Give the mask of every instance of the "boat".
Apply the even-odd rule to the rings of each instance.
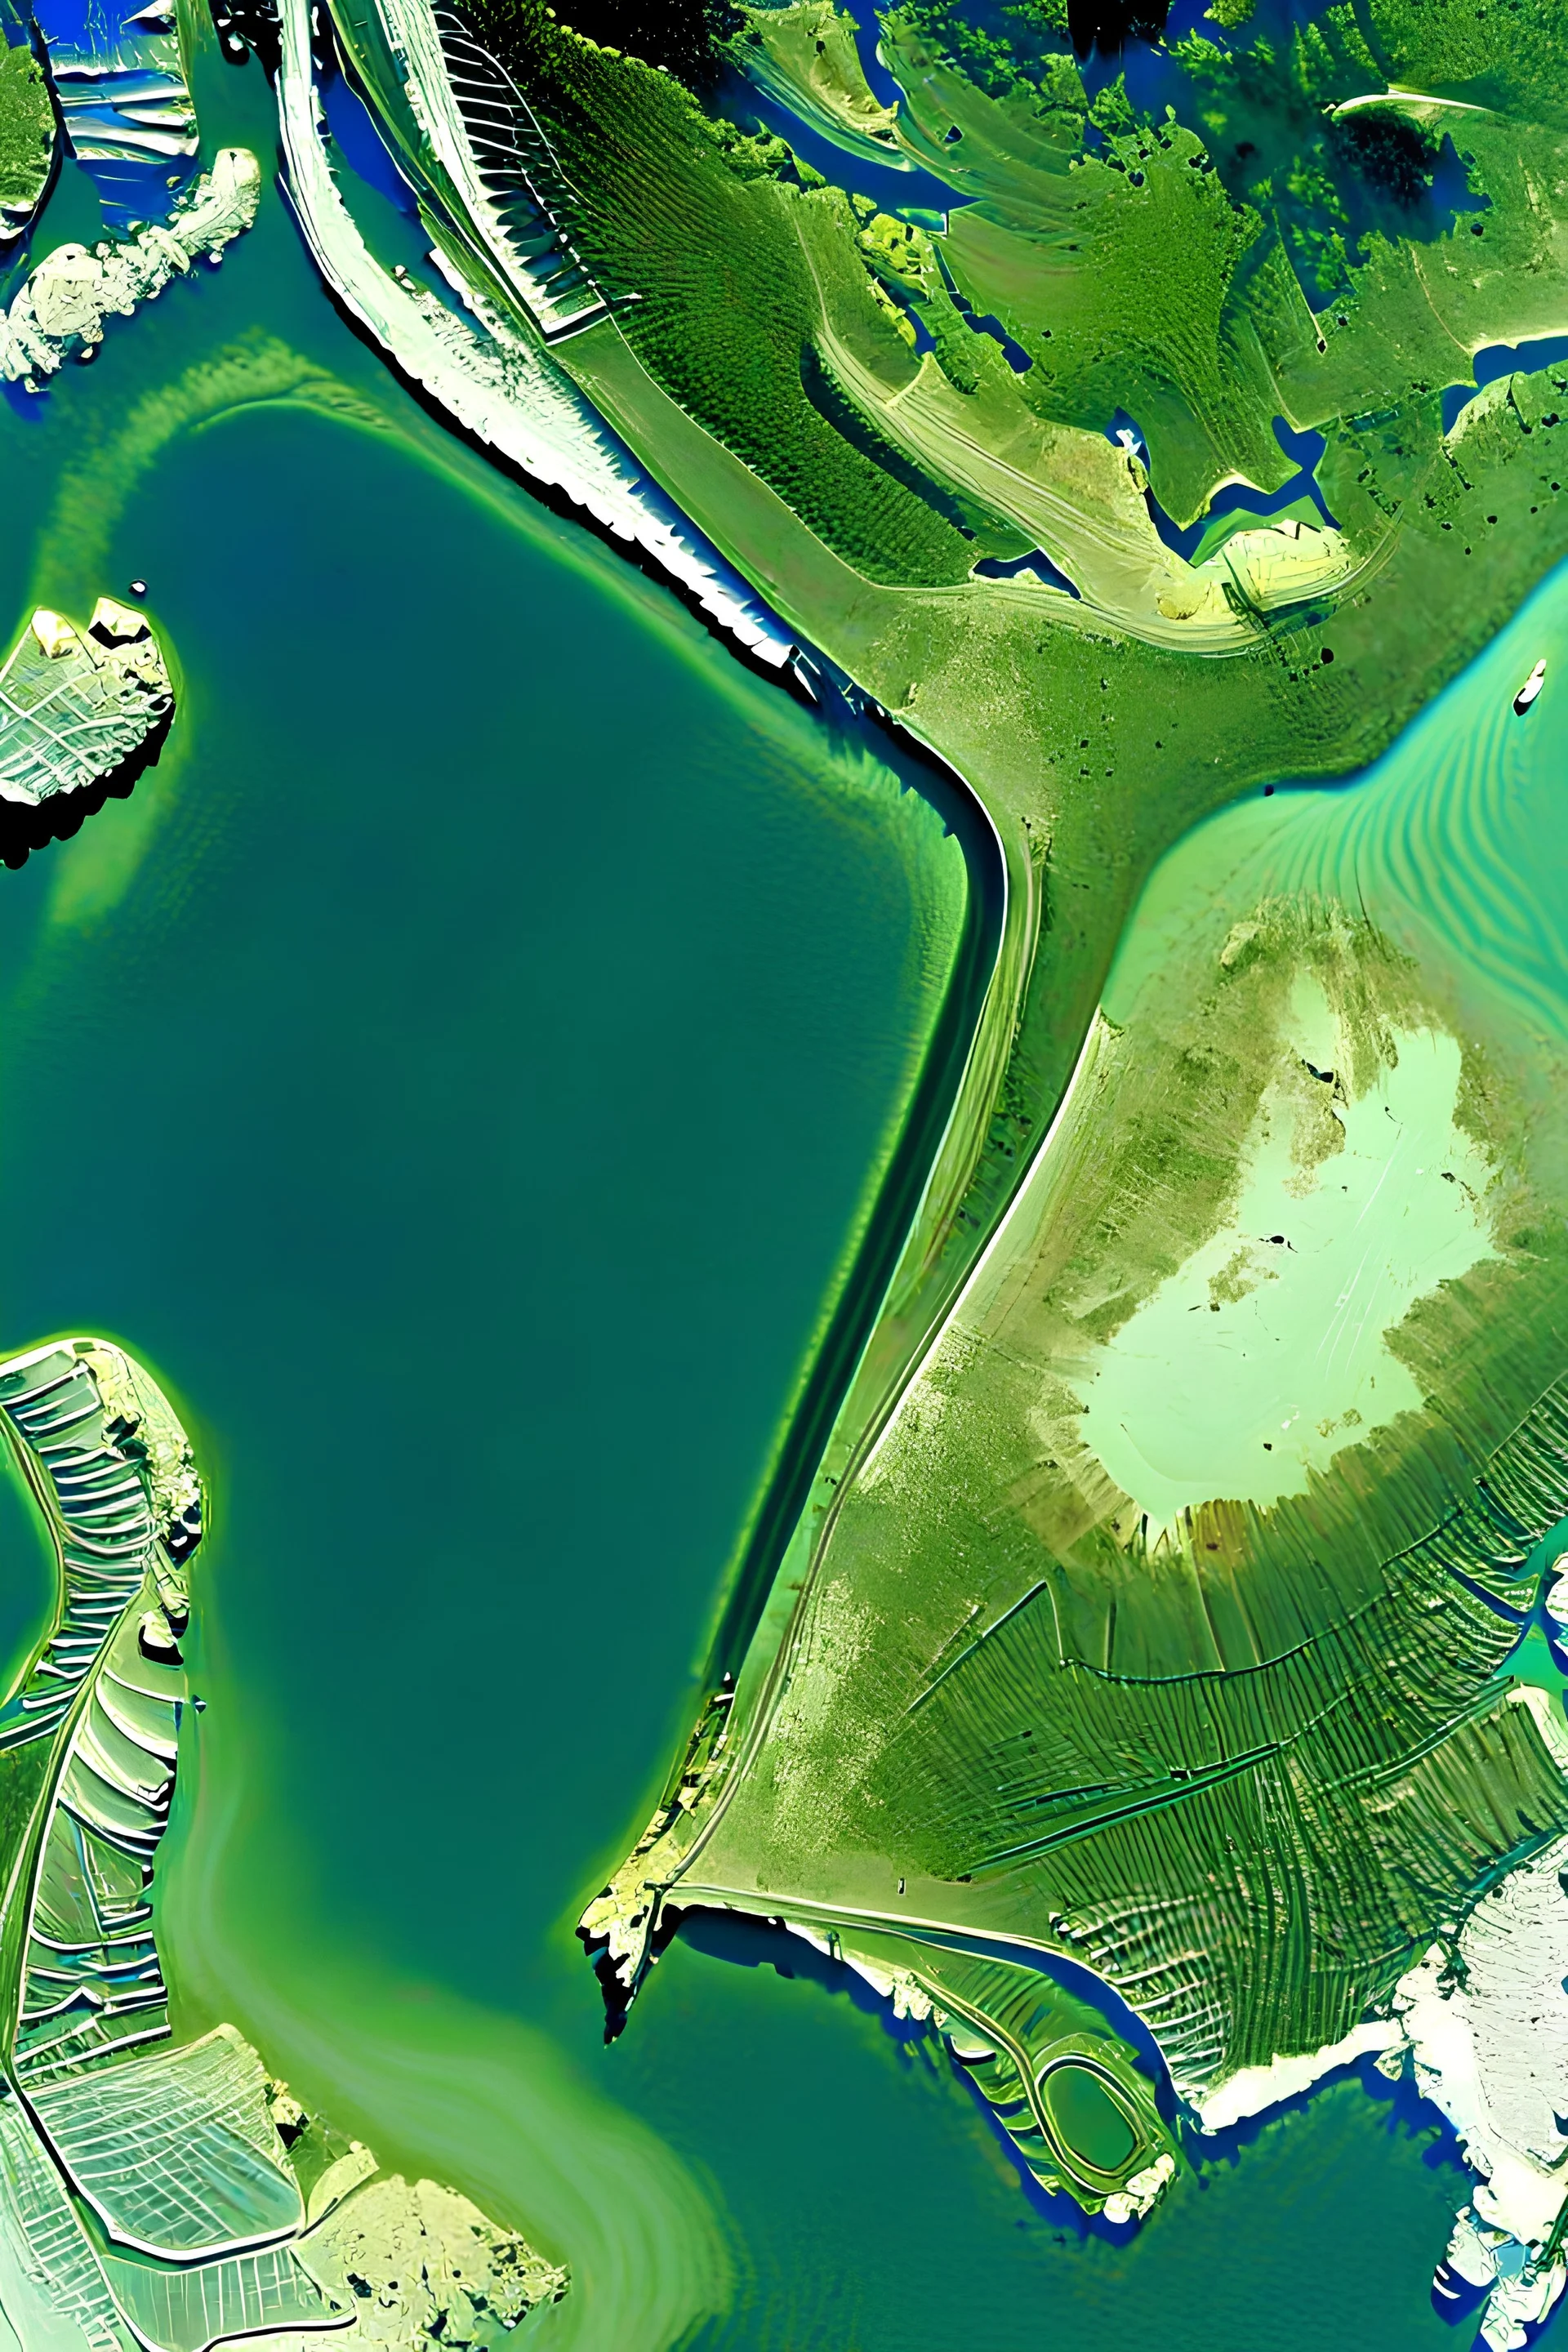
[[[1544,660],[1538,662],[1514,697],[1512,708],[1516,715],[1523,715],[1538,697],[1543,685],[1546,666]]]

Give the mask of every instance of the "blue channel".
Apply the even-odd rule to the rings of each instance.
[[[1295,430],[1281,415],[1272,419],[1275,437],[1283,453],[1299,469],[1278,489],[1267,494],[1246,483],[1228,483],[1216,492],[1204,513],[1187,527],[1177,526],[1149,488],[1145,494],[1150,513],[1162,541],[1185,560],[1190,562],[1212,520],[1239,510],[1264,517],[1278,513],[1304,497],[1310,497],[1328,527],[1338,528],[1316,479],[1315,470],[1326,449],[1326,437],[1314,430]],[[1121,446],[1124,435],[1131,435],[1138,452],[1147,464],[1147,444],[1141,429],[1128,413],[1118,408],[1106,430],[1108,439]]]
[[[1042,550],[1037,549],[1023,556],[1006,562],[996,558],[984,558],[973,566],[975,576],[1002,581],[1015,579],[1026,573],[1032,573],[1046,585],[1064,591],[1075,599],[1081,600],[1079,592],[1070,579],[1058,568]]]
[[[715,100],[718,111],[743,129],[768,131],[784,140],[798,157],[836,185],[868,199],[889,215],[936,215],[943,224],[949,213],[972,200],[920,165],[879,163],[831,139],[736,71],[725,72]]]
[[[1442,422],[1445,434],[1451,430],[1459,415],[1482,387],[1516,372],[1531,373],[1568,362],[1568,333],[1524,341],[1515,346],[1500,343],[1485,346],[1474,355],[1472,383],[1455,383],[1445,388],[1442,398]]]

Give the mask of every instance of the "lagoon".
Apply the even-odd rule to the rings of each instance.
[[[570,1924],[645,1816],[687,1720],[725,1574],[935,1010],[966,900],[958,844],[887,763],[748,676],[659,590],[445,440],[337,320],[272,197],[225,271],[113,330],[100,362],[0,423],[10,496],[0,531],[15,606],[143,575],[182,677],[176,734],[135,795],[0,884],[0,1293],[10,1346],[65,1327],[121,1335],[171,1382],[214,1487],[192,1657],[206,1709],[188,1749],[158,1903],[181,2030],[233,2016],[294,2085],[400,2163],[447,2177],[575,2264],[579,2288],[534,2340],[638,2352],[687,2339],[715,2352],[1018,2352],[1091,2342],[1102,2352],[1287,2352],[1357,2341],[1417,2352],[1455,2345],[1426,2294],[1460,2181],[1435,2116],[1384,2084],[1343,2082],[1238,2135],[1128,2243],[1029,2190],[954,2071],[845,1973],[769,1931],[678,1938],[613,2051]],[[44,1591],[37,1549],[6,1497],[3,1632],[14,1642]],[[210,138],[264,140],[267,98],[252,68],[200,94]],[[1246,813],[1278,830],[1305,796]]]

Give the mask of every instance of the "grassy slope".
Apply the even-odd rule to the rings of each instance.
[[[608,327],[564,347],[586,387],[697,520],[797,625],[980,791],[1011,855],[1020,909],[1024,877],[1048,848],[1043,934],[1026,977],[1005,1097],[973,1113],[971,1135],[983,1147],[968,1177],[941,1197],[904,1269],[839,1434],[839,1457],[987,1230],[1058,1101],[1097,1001],[1120,929],[1154,858],[1198,818],[1273,775],[1339,772],[1373,759],[1440,685],[1474,656],[1550,565],[1568,553],[1568,491],[1550,491],[1556,427],[1523,426],[1558,397],[1551,378],[1532,379],[1436,461],[1383,570],[1328,624],[1273,633],[1250,655],[1210,664],[1058,626],[1059,603],[1021,586],[972,586],[939,593],[877,587],[818,544],[774,494],[677,409]],[[1345,503],[1402,494],[1405,463],[1377,434],[1347,434],[1333,453],[1333,495]]]
[[[1568,247],[1568,140],[1557,65],[1568,46],[1553,14],[1518,5],[1489,14],[1481,0],[1366,0],[1358,18],[1345,6],[1267,70],[1232,69],[1209,44],[1187,126],[1104,127],[1099,155],[1075,153],[1083,119],[1055,89],[993,75],[983,87],[905,18],[894,18],[890,39],[911,91],[900,128],[910,151],[947,173],[971,202],[952,215],[947,253],[957,281],[977,310],[995,313],[1034,361],[1019,389],[1047,417],[1100,431],[1119,405],[1137,417],[1148,438],[1154,489],[1179,520],[1198,513],[1214,483],[1232,472],[1270,488],[1288,472],[1268,425],[1276,405],[1298,424],[1321,425],[1464,380],[1478,344],[1563,331]],[[1467,110],[1428,113],[1431,133],[1452,133],[1483,209],[1444,225],[1426,201],[1407,213],[1352,181],[1358,239],[1344,257],[1352,215],[1319,167],[1339,154],[1331,141],[1302,178],[1302,126],[1321,125],[1324,102],[1380,87],[1384,73],[1405,89],[1464,91]],[[1319,246],[1340,292],[1314,324],[1287,253],[1307,270]],[[1435,457],[1440,430],[1435,409],[1422,431]]]
[[[1568,129],[1568,22],[1554,0],[1362,0],[1358,11],[1377,59],[1394,85],[1447,95]]]
[[[1253,338],[1237,327],[1237,297],[1268,252],[1259,217],[1232,205],[1193,131],[1169,126],[1110,138],[1103,157],[1071,152],[1059,138],[1063,120],[1080,128],[1081,118],[1031,105],[1019,91],[992,97],[904,28],[890,60],[911,95],[901,124],[912,151],[931,157],[973,201],[951,215],[947,249],[952,274],[978,313],[997,315],[1034,362],[1019,388],[1046,418],[1101,432],[1119,407],[1135,416],[1148,440],[1154,487],[1163,504],[1183,521],[1200,512],[1214,483],[1237,472],[1268,488],[1289,475],[1270,429],[1271,383]],[[943,152],[943,125],[960,128],[963,139]]]
[[[0,204],[28,208],[37,203],[47,180],[53,152],[55,126],[52,104],[43,73],[27,47],[0,48]]]
[[[808,527],[823,482],[802,484],[758,419],[800,424],[791,368],[810,322],[772,238],[809,198],[773,184],[741,184],[672,100],[619,117],[615,152],[591,153],[592,110],[641,80],[618,60],[566,58],[536,25],[531,90],[566,133],[600,242],[595,266],[629,287],[644,273],[648,308],[565,349],[564,358],[688,509],[810,635],[973,782],[1002,834],[1015,885],[1008,986],[995,996],[983,1042],[1001,1087],[972,1088],[955,1147],[828,1450],[832,1475],[847,1466],[919,1339],[954,1288],[1051,1115],[1090,1017],[1117,935],[1152,859],[1199,816],[1273,773],[1337,772],[1372,757],[1568,550],[1568,501],[1552,485],[1555,382],[1521,380],[1443,445],[1435,397],[1456,339],[1429,299],[1397,310],[1385,414],[1336,425],[1323,477],[1337,512],[1365,541],[1384,541],[1380,566],[1339,612],[1288,615],[1240,657],[1205,664],[1086,631],[1058,601],[1023,587],[889,585],[889,564],[859,549],[836,510],[831,553]],[[1545,1821],[1537,1750],[1511,1716],[1423,1786],[1420,1806],[1452,1822],[1453,1846],[1429,1853],[1424,1886],[1470,1883],[1497,1853]],[[1291,414],[1321,413],[1331,425],[1347,386],[1384,369],[1372,274],[1319,354],[1289,298],[1257,274],[1250,326],[1271,367],[1296,366],[1303,389]],[[759,335],[746,334],[754,257],[710,247],[745,219],[771,273]],[[1533,276],[1502,267],[1458,299],[1492,289],[1473,318],[1499,316]],[[1371,1981],[1364,1970],[1325,1979],[1318,2006],[1336,2018]],[[1489,1825],[1476,1815],[1475,1774],[1496,1770],[1513,1791]],[[1531,201],[1533,253],[1558,233],[1532,180],[1495,209]],[[672,241],[675,201],[687,244],[678,270],[658,247]],[[847,1558],[842,1516],[816,1581]],[[1260,2011],[1234,2047],[1249,2051],[1272,2030]],[[1187,164],[1196,205],[1213,205],[1209,175]],[[1035,946],[1023,913],[1031,896],[1045,909]],[[1223,307],[1205,331],[1215,352],[1229,333]],[[716,276],[728,315],[718,316],[702,288]],[[921,1859],[936,1871],[957,1866],[933,1845]],[[1038,142],[1027,170],[1054,179]],[[712,355],[739,351],[728,378]]]
[[[833,0],[795,0],[784,8],[748,8],[744,30],[732,46],[736,60],[746,70],[762,64],[762,83],[829,132],[847,131],[859,137],[859,152],[877,154],[877,142],[889,145],[892,110],[881,106],[868,87],[856,45],[853,17],[840,12]]]
[[[1370,1072],[1387,1021],[1419,1026],[1433,1016],[1415,976],[1389,961],[1372,932],[1261,908],[1249,959],[1231,972],[1217,959],[1237,906],[1226,903],[1145,990],[1125,1034],[1106,1037],[1008,1264],[968,1307],[878,1471],[847,1492],[828,1559],[796,1623],[790,1694],[692,1873],[697,1883],[943,1920],[1020,1935],[1089,1960],[1156,2028],[1187,2084],[1339,2038],[1449,1916],[1523,1848],[1568,1823],[1568,1793],[1527,1719],[1492,1681],[1516,1635],[1475,1588],[1504,1589],[1510,1543],[1481,1515],[1427,1547],[1489,1450],[1505,1446],[1568,1339],[1568,1263],[1531,1192],[1531,1151],[1505,1089],[1470,1088],[1466,1118],[1511,1178],[1497,1215],[1502,1255],[1418,1307],[1399,1337],[1431,1404],[1338,1455],[1307,1495],[1265,1509],[1215,1504],[1151,1555],[1131,1512],[1076,1434],[1083,1358],[1214,1228],[1264,1089],[1280,1067],[1278,1024],[1303,961],[1344,1009]],[[1527,1500],[1495,1469],[1493,1492],[1539,1535],[1568,1493],[1550,1444],[1521,1449],[1539,1486]],[[966,1658],[975,1631],[1004,1627]]]
[[[561,32],[541,6],[485,0],[471,11],[479,35],[492,44],[545,117],[580,209],[573,229],[597,282],[609,294],[634,297],[622,313],[628,339],[687,410],[776,488],[814,531],[871,578],[936,583],[963,579],[973,560],[966,541],[937,511],[847,442],[815,408],[801,381],[816,312],[815,292],[790,214],[815,198],[771,173],[754,142],[721,142],[678,81]]]

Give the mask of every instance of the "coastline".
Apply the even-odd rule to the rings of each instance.
[[[682,517],[677,519],[626,453],[616,448],[584,399],[544,352],[530,343],[465,284],[457,289],[485,331],[483,338],[412,279],[395,277],[376,262],[342,199],[326,159],[305,0],[284,0],[277,89],[288,197],[312,257],[332,294],[406,378],[430,394],[458,425],[542,487],[559,490],[614,536],[643,550],[757,661],[780,671],[795,660],[800,648],[777,618]]]
[[[1206,2128],[1217,2130],[1245,2116],[1258,2114],[1302,2091],[1327,2073],[1372,2049],[1386,2051],[1397,2038],[1397,2029],[1390,2029],[1378,2020],[1363,2024],[1342,2041],[1309,2056],[1274,2061],[1270,2066],[1246,2070],[1246,2075],[1235,2077],[1201,2113]],[[994,1228],[983,1256],[964,1280],[963,1293],[979,1275],[1019,1202],[1029,1172],[1038,1164],[1038,1150],[1028,1160],[999,1223]],[[894,1377],[899,1392],[893,1406],[894,1415],[918,1377],[918,1366],[913,1371],[906,1370]],[[731,1670],[728,1661],[734,1656],[733,1649],[721,1647],[715,1652],[716,1659],[724,1658],[726,1674]],[[787,1429],[799,1430],[800,1414],[793,1408],[785,1422]],[[954,1309],[950,1306],[936,1310],[935,1323],[942,1324]],[[978,1031],[970,1051],[969,1071],[973,1071],[979,1045]],[[779,1531],[787,1540],[788,1515],[781,1510],[777,1515],[782,1524]],[[815,1347],[811,1357],[820,1372],[823,1350]],[[956,1103],[946,1129],[951,1136],[959,1113]],[[749,1582],[741,1597],[745,1607],[751,1607],[752,1598]],[[847,1403],[841,1402],[837,1423],[841,1428],[847,1414]],[[765,1591],[755,1595],[759,1612],[765,1600]],[[912,1234],[901,1254],[907,1257],[913,1245]],[[862,1423],[859,1440],[864,1443],[868,1425]],[[1001,963],[992,982],[994,994]],[[850,1460],[848,1468],[861,1466],[858,1461]],[[882,1318],[873,1318],[873,1324],[879,1327]],[[866,1360],[863,1348],[860,1359],[862,1370]],[[803,1437],[800,1450],[809,1450]],[[487,318],[486,323],[494,331],[494,322]],[[763,1579],[759,1572],[756,1580],[760,1586]]]
[[[1409,1973],[1394,1996],[1395,2016],[1363,2016],[1349,2032],[1320,2048],[1240,2070],[1206,2096],[1186,2095],[1201,2128],[1214,2135],[1293,2104],[1340,2070],[1375,2054],[1392,2080],[1414,2046],[1415,2085],[1476,2153],[1471,2171],[1480,2178],[1473,2215],[1461,2214],[1448,2263],[1459,2278],[1494,2293],[1492,2343],[1503,2352],[1525,2340],[1510,2330],[1538,2322],[1562,2288],[1554,2217],[1561,2205],[1561,2185],[1540,2166],[1521,2168],[1500,2148],[1487,2104],[1474,2094],[1458,2032],[1459,2011],[1439,1982],[1446,1955],[1438,1951]],[[1551,629],[1563,580],[1552,574],[1510,631],[1456,682],[1445,717],[1433,705],[1390,756],[1384,780],[1419,774],[1428,787],[1420,797],[1421,822],[1436,839],[1463,838],[1465,824],[1496,825],[1500,803],[1515,830],[1532,823],[1522,758],[1536,761],[1542,746],[1510,732],[1500,682],[1512,683],[1521,667],[1516,642]],[[1330,792],[1313,788],[1327,831],[1310,841],[1295,830],[1314,797],[1304,791],[1233,819],[1246,845],[1230,862],[1248,866],[1250,889],[1281,887],[1262,854],[1265,839],[1296,887],[1332,887],[1341,818],[1370,894],[1373,874],[1383,883],[1386,903],[1373,909],[1397,940],[1416,910],[1394,887],[1405,866],[1387,871],[1365,854],[1386,826],[1393,854],[1406,842],[1393,781],[1380,789],[1367,772]],[[700,1858],[726,1802],[722,1784],[685,1852],[650,1857],[645,1887],[674,1911],[712,1904],[768,1918],[854,1930],[856,1916],[841,1906],[793,1898],[784,1881],[744,1887],[702,1867]],[[1498,947],[1485,922],[1475,923],[1461,991],[1467,1035],[1491,1027],[1476,997],[1518,979],[1518,943],[1510,931],[1510,971],[1496,970]],[[789,1627],[774,1622],[778,1656],[764,1662],[761,1642],[751,1666],[759,1680],[742,1684],[736,1703],[751,1718],[728,1774],[738,1780],[749,1746],[763,1735],[769,1693],[787,1668]],[[1173,864],[1151,889],[1151,908],[1173,927],[1191,918],[1191,877]],[[1026,1203],[1037,1153],[962,1295],[966,1299],[994,1265]],[[1543,1692],[1515,1693],[1534,1718],[1557,1765],[1568,1765],[1568,1736]],[[910,1880],[910,1895],[925,1927],[942,1926],[932,1885]],[[1503,1901],[1533,1873],[1555,1880],[1551,1858],[1504,1872],[1496,1889]],[[1463,763],[1447,785],[1450,801],[1434,804],[1431,773],[1447,773],[1450,736],[1463,748]],[[894,1930],[912,1923],[878,1908],[861,1914],[861,1925]],[[1567,1914],[1552,1948],[1552,1984],[1568,1963]],[[621,1981],[631,1990],[637,1958],[625,1943],[610,1956],[630,1964]],[[1556,2082],[1554,2112],[1568,2112],[1568,2070]],[[1103,1011],[1079,1061],[1075,1087],[1091,1057]],[[1542,896],[1543,951],[1553,936],[1551,908]],[[1149,950],[1147,938],[1127,943],[1131,961]],[[1550,772],[1530,775],[1537,791],[1550,788]],[[921,1374],[917,1365],[902,1398],[912,1396]],[[1490,1904],[1471,1915],[1479,1927]]]
[[[258,2006],[256,2013],[258,2019],[264,2014],[275,2015],[277,2024],[267,2030],[289,2034],[290,2049],[297,2031],[302,2042],[313,2032],[317,2038],[310,2045],[319,2054],[319,2062],[324,2069],[332,2060],[332,2053],[326,2047],[327,2034],[321,2018],[312,2019],[300,2006],[290,2009],[288,1996],[292,1988],[256,1981],[260,1971],[254,1958],[251,1963],[252,1972],[247,1997],[253,1991]],[[502,2062],[505,2091],[510,2092],[525,2071],[531,2075],[544,2061],[540,2053],[531,2045],[525,2049],[520,2044],[514,2057],[512,2030],[510,2021],[498,2021],[494,2016],[489,2016],[474,2027],[475,2042],[482,2047],[492,2033],[505,2045]],[[342,2075],[345,2082],[357,2082],[364,2085],[364,2105],[361,2107],[354,2094],[345,2094],[345,2109],[351,2106],[366,2115],[374,2102],[373,2076],[386,2056],[385,2047],[373,2055],[371,2046],[374,2037],[371,2025],[367,2024],[362,2038],[347,2048],[342,2062]],[[377,2012],[389,2019],[393,2031],[387,2035],[387,2045],[418,2038],[422,2052],[436,2051],[439,2039],[439,2029],[433,2027],[426,2035],[423,2022],[425,2012],[421,2006],[400,2007]],[[269,1891],[264,1885],[257,1892],[258,1916],[265,1918],[268,1928],[268,1941],[258,1944],[257,1950],[261,1956],[261,1967],[265,1967],[265,1955],[286,1942],[286,1934],[279,1923],[286,1916],[286,1906],[280,1903],[276,1911],[269,1909]],[[595,2169],[591,2185],[611,2204],[621,2192],[622,2183],[612,2165],[607,2160]],[[451,2039],[440,2047],[453,2054],[451,2063],[463,2074],[466,2085],[473,2085],[475,2071],[465,2053],[455,2027]],[[680,2186],[679,2193],[683,2198],[689,2193],[700,2201],[706,2196],[711,2200],[712,2190],[710,2177],[700,2170],[693,2169],[688,2181]],[[901,2325],[905,2332],[904,2341],[911,2342],[919,2340],[912,2312],[904,2312],[898,2320],[883,2323],[890,2329],[886,2341],[897,2341],[897,2329]],[[672,2001],[677,1992],[677,1986],[671,1981],[683,1963],[673,1957],[666,1960],[661,1997],[665,2001]],[[438,2152],[442,2130],[450,2131],[437,2113],[437,2103],[432,2094],[428,2104],[433,2121],[430,2126],[431,2142]],[[1048,2243],[1044,2242],[1044,2230],[1039,2230],[1041,2242],[1037,2247],[1032,2238],[1020,2239],[1019,2243],[1028,2246],[1032,2259],[1050,2261]],[[639,2159],[638,2150],[628,2143],[616,2161],[624,2163],[627,2177],[631,2176]],[[227,1726],[222,1723],[222,1709],[205,1719],[205,1737],[209,1740],[221,1730],[226,1732]],[[487,2167],[493,2162],[498,2175],[512,2162],[510,2157],[493,2156],[488,2148],[483,2152],[481,2160]],[[357,2024],[347,1999],[337,2009],[338,2019],[344,2021],[345,2042],[348,2028]],[[984,2149],[973,2166],[975,2173],[987,2176],[985,2186],[992,2186],[988,2177],[997,2167],[985,2161],[985,2153]],[[393,1997],[411,2004],[423,1999],[418,1990],[402,1987]],[[205,1957],[206,1930],[196,1926],[191,1930],[197,1939],[192,1946],[193,1953],[201,1952]],[[1220,2196],[1214,2196],[1200,2201],[1205,2208],[1215,2208],[1220,2204]],[[707,642],[699,640],[704,657],[716,650]],[[231,1964],[231,1953],[214,1964],[226,1969]],[[882,2069],[892,2082],[898,2080],[894,2068],[889,2064]],[[874,2053],[878,2063],[887,2058],[888,2053],[879,2046]],[[595,2226],[602,2230],[604,2226],[604,2213],[602,2210],[595,2218]],[[1005,2186],[1007,2195],[1016,2200],[1016,2189],[1010,2181]],[[426,2072],[433,2072],[440,2059],[432,2057]],[[743,688],[751,683],[736,671],[738,685]],[[197,1794],[195,1777],[193,1773],[191,1793],[194,1801]],[[1010,2231],[1014,2229],[1014,2221],[1010,2212],[1005,2227]],[[1135,2295],[1138,2291],[1135,2276],[1128,2291]],[[287,1573],[288,1562],[280,1558],[279,1572]],[[1411,2170],[1419,2172],[1416,2158],[1411,2157]],[[409,2034],[408,2021],[411,2016],[415,2021],[415,2033]],[[804,2151],[809,2155],[815,2144],[807,2141]],[[417,2149],[412,2161],[426,2160]],[[300,1949],[309,1952],[309,1945],[302,1937]],[[272,2011],[265,2011],[264,2003],[273,2002]],[[735,2055],[743,2056],[743,2049],[738,2045]],[[214,1769],[216,1773],[217,1751],[214,1750]],[[562,2143],[572,2153],[572,2142]],[[724,2226],[721,2219],[719,2225],[721,2239]],[[818,2021],[810,2018],[807,2022],[814,2027]],[[1143,2274],[1148,2276],[1149,2265],[1145,2263]],[[1020,2341],[1025,2339],[1020,2321]],[[879,2335],[874,2340],[879,2343],[885,2339]],[[1038,2219],[1037,2215],[1032,2217],[1038,2229]],[[952,2185],[950,2180],[943,2185],[950,2189]],[[1264,2168],[1260,2165],[1253,2168],[1260,2172]],[[739,1975],[739,1970],[730,1970],[731,1975]],[[638,592],[642,593],[641,583],[637,583]],[[966,2158],[974,2152],[966,2149]],[[759,2117],[765,2112],[759,2106]],[[1267,2311],[1259,2314],[1260,2323]],[[264,2030],[258,2021],[258,2032]],[[384,2141],[389,2137],[383,2132],[382,2137]],[[639,2213],[646,2210],[639,2205]],[[718,2168],[716,2157],[712,2163]],[[654,2022],[650,2014],[649,2026]],[[302,1976],[305,1963],[301,1963]]]
[[[1275,2057],[1268,2065],[1243,2069],[1227,2078],[1217,2090],[1193,2105],[1202,2132],[1215,2136],[1239,2123],[1268,2114],[1270,2110],[1315,2088],[1330,2074],[1352,2065],[1363,2056],[1384,2054],[1404,2047],[1404,2031],[1395,2021],[1374,2018],[1364,2021],[1336,2042],[1307,2054]]]

